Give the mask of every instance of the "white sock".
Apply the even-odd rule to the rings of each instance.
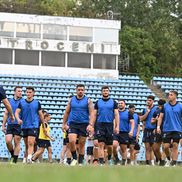
[[[134,165],[136,163],[133,161],[131,161],[131,165]]]
[[[27,158],[29,160],[33,159],[32,158],[32,155],[30,153]]]
[[[154,165],[155,165],[154,160],[151,160],[151,164]]]

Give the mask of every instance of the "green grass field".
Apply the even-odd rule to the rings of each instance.
[[[99,167],[101,166],[93,167],[95,166],[90,166],[78,167],[80,166],[72,167],[61,166],[58,164],[42,164],[22,165],[24,164],[11,165],[7,163],[0,163],[0,182],[11,182],[15,181],[20,182],[64,182],[68,181],[81,182],[97,182],[95,181],[104,182],[136,182],[155,182],[159,181],[162,182],[180,182],[182,179],[182,167],[173,167],[168,168],[160,167],[152,167],[140,166],[132,167],[126,166],[128,167],[115,166],[111,167],[107,166]]]

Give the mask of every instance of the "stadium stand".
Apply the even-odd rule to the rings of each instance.
[[[182,78],[168,77],[161,77],[157,76],[159,77],[153,77],[153,81],[152,79],[154,85],[158,86],[160,88],[167,94],[169,91],[169,90],[173,89],[178,91],[178,101],[182,101]]]

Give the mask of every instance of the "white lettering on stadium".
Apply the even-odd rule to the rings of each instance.
[[[68,52],[73,52],[92,53],[98,53],[104,54],[102,53],[109,54],[119,54],[120,52],[119,45],[114,44],[110,43],[98,43],[78,42],[65,41],[53,40],[33,40],[21,38],[2,38],[1,36],[0,41],[0,48],[20,49],[29,50],[57,51]]]

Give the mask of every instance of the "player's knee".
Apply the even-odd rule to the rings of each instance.
[[[173,143],[173,149],[178,149],[178,143],[174,142],[176,143]]]
[[[6,139],[6,144],[8,145],[12,144],[12,141],[8,139]]]
[[[94,147],[97,147],[98,149],[99,143],[98,145],[98,140],[94,140]]]

